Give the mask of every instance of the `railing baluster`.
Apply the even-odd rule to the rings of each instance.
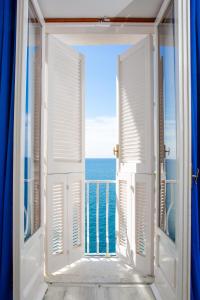
[[[109,213],[109,183],[106,183],[106,256],[109,256],[109,225],[108,221]]]
[[[96,253],[99,254],[99,183],[97,183],[96,186]]]
[[[89,183],[87,183],[87,197],[86,195],[87,205],[86,203],[87,207],[87,253],[91,252],[90,251],[89,246]]]
[[[86,235],[86,254],[89,255],[105,255],[109,257],[110,257],[109,232],[109,203],[110,199],[109,198],[109,194],[110,184],[114,184],[117,182],[114,180],[87,180],[85,181],[86,185],[86,226],[87,230]],[[100,201],[100,186],[101,184],[105,185],[106,191],[105,190],[106,197],[105,202],[106,200],[106,206],[105,210],[106,216],[106,253],[100,253],[100,248],[99,221]],[[92,226],[92,222],[90,225],[90,197],[93,197],[93,193],[90,193],[91,185],[95,185],[94,184],[96,185],[96,198],[93,200],[96,200],[96,252],[94,253],[90,253],[90,226]],[[91,216],[91,217],[93,221],[93,216]]]

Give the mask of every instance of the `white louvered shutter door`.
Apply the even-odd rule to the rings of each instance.
[[[131,231],[133,219],[133,215],[131,212],[133,211],[132,202],[131,202],[133,190],[131,188],[131,174],[126,173],[122,173],[118,176],[117,181],[117,204],[116,215],[117,243],[117,254],[121,257],[126,258],[128,263],[132,264],[133,260],[133,252],[131,248],[130,247],[132,240],[132,229]]]
[[[125,216],[124,210],[127,202],[129,206],[126,218],[128,222],[121,229],[123,234],[126,226],[127,236],[128,238],[123,250],[120,247],[120,237],[118,240],[118,248],[120,254],[124,253],[128,261],[134,264],[137,269],[148,275],[152,273],[153,253],[152,251],[153,243],[151,232],[153,224],[153,213],[151,208],[153,203],[152,190],[153,181],[152,178],[154,164],[153,145],[153,76],[152,61],[153,57],[152,44],[152,37],[148,36],[119,56],[118,69],[118,80],[117,84],[118,92],[119,153],[117,179],[117,187],[118,195],[117,199],[118,215],[118,225]],[[126,181],[127,178],[131,178],[131,180]],[[125,181],[127,185],[125,189]]]
[[[47,185],[47,208],[46,206],[47,214],[47,222],[46,226],[47,230],[47,273],[50,274],[57,271],[62,268],[67,264],[67,251],[68,247],[67,230],[66,232],[67,224],[67,201],[66,203],[67,195],[67,178],[65,174],[55,174],[48,176]]]
[[[84,190],[84,107],[83,87],[84,60],[83,56],[68,46],[62,41],[51,35],[47,38],[48,49],[47,54],[47,78],[48,122],[48,131],[47,136],[48,140],[47,147],[47,170],[48,174],[47,187],[48,191],[47,206],[47,224],[48,240],[47,244],[48,252],[48,273],[50,274],[64,267],[79,258],[84,254],[84,236],[83,232],[84,224],[84,198],[83,196]]]
[[[120,154],[119,158],[120,170],[134,171],[140,173],[152,173],[153,163],[153,89],[152,54],[152,41],[150,36],[148,36],[119,57],[118,76],[118,99],[119,136]]]
[[[149,275],[153,274],[153,237],[154,239],[153,230],[153,212],[154,214],[153,207],[153,176],[148,174],[136,174],[133,176],[134,198],[134,207],[135,217],[134,219],[135,223],[134,225],[135,229],[134,258],[135,266],[145,275]]]
[[[83,166],[83,102],[83,69],[84,67],[83,56],[50,34],[48,37],[48,117],[48,173],[82,172]]]
[[[68,206],[68,218],[70,226],[68,226],[69,246],[69,254],[68,263],[70,264],[79,259],[84,255],[84,183],[83,178],[81,174],[77,173],[78,174],[70,174],[67,179],[68,189],[68,194],[67,198]]]

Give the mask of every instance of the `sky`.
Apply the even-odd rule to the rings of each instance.
[[[85,107],[86,129],[85,147],[86,157],[91,157],[95,158],[100,157],[113,157],[112,150],[117,141],[117,131],[116,108],[116,86],[117,64],[118,56],[130,48],[130,45],[102,45],[100,46],[75,46],[74,48],[85,56]]]

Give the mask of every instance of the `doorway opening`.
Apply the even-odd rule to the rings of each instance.
[[[53,275],[52,281],[57,281],[93,283],[98,282],[127,283],[144,282],[144,276],[148,276],[148,282],[152,282],[153,266],[153,181],[152,177],[153,169],[153,101],[152,36],[137,36],[137,43],[115,43],[91,46],[76,46],[67,43],[67,37],[48,35],[48,129],[51,134],[48,144],[48,178],[47,235],[48,255],[47,266],[48,274]],[[106,271],[106,278],[102,269]]]
[[[116,227],[115,225],[116,219],[116,158],[113,152],[114,145],[117,144],[117,77],[117,72],[118,58],[120,54],[128,50],[133,45],[109,45],[89,45],[73,46],[75,50],[84,55],[85,61],[85,255],[102,256],[112,256],[116,255]]]

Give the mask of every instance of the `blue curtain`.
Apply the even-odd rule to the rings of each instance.
[[[192,170],[193,174],[197,174],[197,168],[200,167],[199,163],[200,149],[200,103],[200,0],[191,0],[191,66],[191,71],[192,105]],[[197,183],[193,179],[192,188],[192,213],[191,236],[192,237],[191,244],[191,300],[196,300],[200,299],[200,201],[200,184],[199,179]]]
[[[16,24],[16,0],[0,0],[0,299],[4,300],[8,300],[12,299],[12,219],[13,197],[12,191],[13,181],[13,132],[14,110],[14,89],[15,67],[15,46]]]

